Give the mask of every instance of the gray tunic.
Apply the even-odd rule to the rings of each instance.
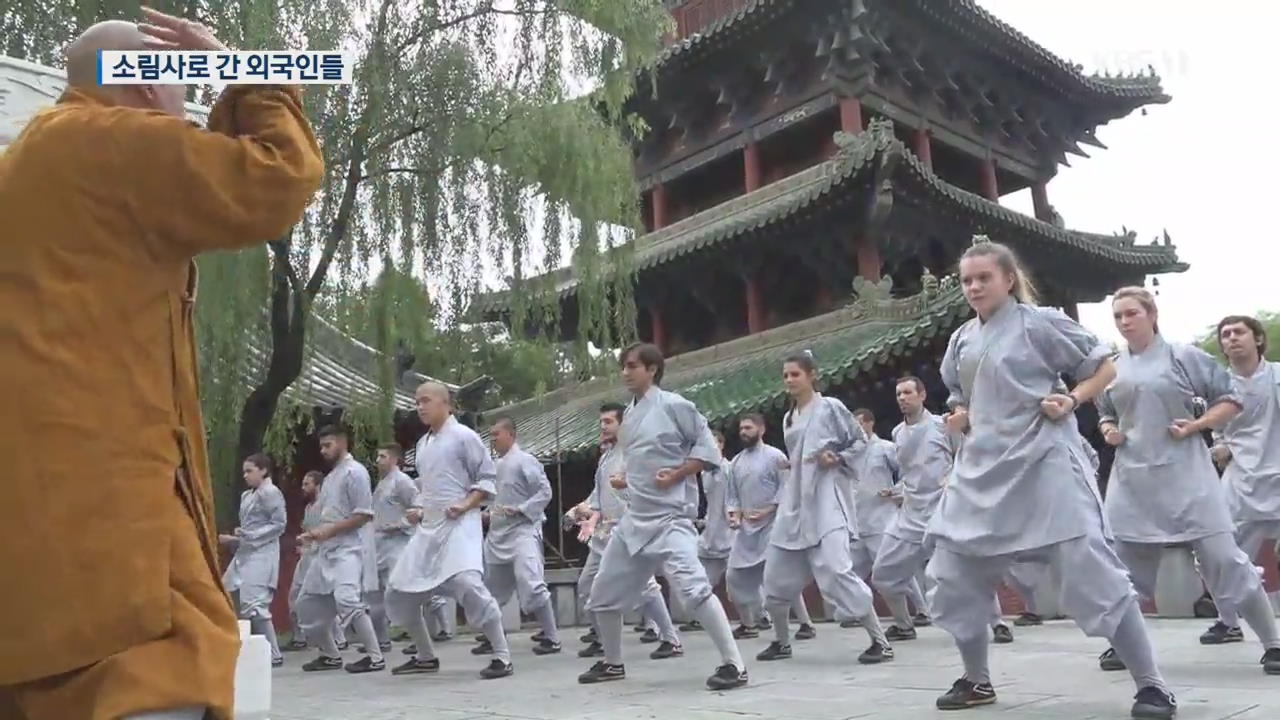
[[[778,449],[762,441],[753,447],[743,448],[732,461],[726,496],[726,510],[742,512],[744,516],[729,556],[729,567],[736,568],[752,567],[764,561],[771,530],[777,518],[776,512],[769,515],[762,523],[750,522],[744,517],[748,512],[780,504],[784,477],[782,468],[787,457]]]
[[[378,589],[376,562],[371,523],[367,523],[356,530],[342,533],[317,543],[316,555],[304,583],[303,592],[309,594],[331,594],[337,585],[361,584],[364,590],[371,591]],[[371,479],[366,468],[348,454],[338,462],[325,478],[317,502],[320,507],[321,522],[326,524],[340,521],[356,515],[373,516]]]
[[[417,491],[416,485],[412,479],[396,467],[380,480],[373,492],[374,527],[378,572],[389,572],[394,566],[412,534],[414,528],[404,517],[406,511],[412,507]]]
[[[855,495],[853,503],[855,507],[859,536],[866,537],[885,533],[898,514],[898,506],[893,496],[884,497],[879,494],[884,490],[892,490],[895,496],[900,495],[902,489],[899,484],[900,470],[896,447],[893,443],[874,435],[869,438],[864,450],[855,461],[854,472]]]
[[[528,547],[527,538],[534,538],[533,547],[540,548],[545,509],[552,497],[551,487],[542,464],[532,455],[514,445],[496,463],[496,495],[490,506],[489,532],[485,540],[485,560],[490,563],[501,564],[515,562],[517,553],[523,542]],[[501,508],[516,508],[519,514],[507,516]]]
[[[282,493],[268,478],[257,488],[244,491],[241,497],[239,513],[239,534],[235,554],[222,578],[228,592],[239,590],[243,586],[259,586],[277,589],[280,555],[279,537],[283,534],[287,522],[285,501]]]
[[[1117,378],[1098,400],[1100,422],[1115,422],[1126,439],[1116,450],[1106,502],[1107,518],[1118,540],[1139,543],[1166,543],[1188,541],[1235,530],[1224,493],[1206,445],[1198,433],[1178,441],[1168,430],[1174,419],[1194,419],[1194,398],[1203,397],[1212,405],[1225,401],[1241,404],[1228,373],[1205,352],[1192,346],[1166,343],[1160,335],[1140,355],[1123,348],[1117,359]]]
[[[702,474],[703,491],[706,496],[706,506],[705,523],[699,539],[699,557],[706,559],[723,559],[728,558],[733,547],[736,533],[729,525],[727,514],[727,494],[731,471],[728,467],[728,463],[722,459],[719,467],[705,470]]]
[[[629,508],[616,527],[613,535],[631,555],[637,554],[664,531],[674,519],[692,520],[691,512],[698,504],[696,477],[692,475],[668,488],[660,488],[655,477],[660,470],[677,468],[690,459],[700,460],[708,467],[716,467],[722,458],[706,421],[691,402],[677,394],[652,386],[643,397],[634,399],[625,414],[619,433],[619,448],[623,455],[628,489]]]
[[[953,461],[954,449],[942,419],[925,409],[915,424],[909,424],[904,421],[894,428],[893,433],[901,474],[903,502],[886,532],[890,535],[909,542],[922,543],[927,527],[941,500],[945,482]]]
[[[1220,440],[1233,454],[1223,474],[1230,509],[1236,522],[1270,520],[1280,520],[1280,363],[1263,361],[1251,377],[1232,375],[1243,404],[1243,410],[1224,427]]]
[[[604,448],[598,461],[593,489],[586,501],[588,507],[601,514],[589,543],[591,551],[602,554],[612,534],[613,529],[621,519],[627,508],[627,489],[617,490],[609,482],[610,475],[626,473],[622,465],[623,457],[616,444]]]
[[[857,532],[856,509],[848,506],[849,496],[840,486],[852,482],[849,478],[866,443],[866,435],[845,405],[837,399],[816,394],[806,407],[789,411],[784,418],[784,434],[790,465],[784,481],[775,523],[770,536],[770,544],[784,550],[805,550],[819,546],[825,536],[836,531],[851,535]],[[839,455],[840,463],[832,468],[822,468],[816,459],[827,449]]]
[[[1088,481],[1087,461],[1079,448],[1080,438],[1074,415],[1053,422],[1041,412],[1040,402],[1055,389],[1064,373],[1082,379],[1092,376],[1110,353],[1098,339],[1059,310],[1024,305],[1011,300],[984,323],[974,317],[952,334],[940,371],[950,392],[949,405],[968,407],[970,429],[956,457],[946,491],[928,527],[928,534],[941,546],[961,555],[996,556],[1042,547],[1085,535],[1091,525],[1096,527],[1100,505],[1095,486]],[[1082,502],[1081,493],[1089,494],[1089,502]]]
[[[423,437],[417,444],[415,464],[418,470],[418,494],[413,505],[423,510],[423,517],[391,574],[387,583],[390,589],[407,593],[432,591],[458,573],[470,570],[483,574],[483,533],[480,510],[476,508],[457,518],[448,518],[446,509],[462,502],[471,491],[478,491],[491,497],[496,494],[496,469],[490,454],[479,437],[474,431],[450,417],[438,432]]]

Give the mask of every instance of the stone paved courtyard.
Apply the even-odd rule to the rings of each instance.
[[[286,666],[275,671],[272,720],[463,720],[485,718],[529,720],[780,720],[909,719],[953,717],[933,709],[934,698],[960,674],[958,660],[948,636],[936,628],[921,629],[919,641],[898,644],[896,661],[879,667],[858,666],[854,657],[867,644],[863,632],[820,623],[818,639],[796,643],[794,659],[764,664],[750,659],[768,643],[765,638],[742,642],[753,680],[749,687],[727,693],[708,692],[702,683],[718,662],[704,632],[686,635],[686,657],[655,662],[628,627],[626,632],[627,680],[598,686],[578,686],[575,676],[591,663],[576,657],[578,629],[565,632],[572,640],[560,656],[536,657],[530,651],[529,630],[512,636],[516,673],[513,678],[483,682],[475,676],[486,660],[470,655],[470,636],[438,646],[443,665],[440,675],[393,677],[388,673],[354,676],[341,672],[305,674],[298,668],[311,654],[289,653]],[[992,663],[999,704],[962,714],[967,718],[993,717],[1038,719],[1127,718],[1132,690],[1128,673],[1102,673],[1095,660],[1103,645],[1085,637],[1069,622],[1060,621],[1037,628],[1015,628],[1016,643],[992,648]],[[1188,720],[1274,720],[1280,717],[1280,676],[1264,676],[1257,662],[1261,652],[1256,642],[1204,648],[1195,639],[1207,624],[1201,620],[1151,620],[1162,667],[1180,702],[1179,717]],[[404,659],[399,642],[389,657],[397,663]]]

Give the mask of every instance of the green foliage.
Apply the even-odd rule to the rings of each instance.
[[[246,394],[273,350],[265,312],[272,287],[287,287],[286,306],[332,313],[338,326],[385,353],[378,379],[387,392],[379,407],[347,409],[375,437],[386,434],[394,372],[391,354],[401,345],[414,349],[422,372],[463,383],[482,373],[498,377],[503,402],[556,386],[570,373],[592,372],[587,343],[610,348],[634,336],[634,304],[626,244],[639,216],[629,148],[621,135],[640,126],[622,112],[637,73],[655,59],[670,21],[659,0],[151,0],[151,6],[208,23],[232,48],[350,48],[358,58],[353,86],[310,86],[303,100],[326,159],[327,173],[314,203],[291,235],[263,249],[201,257],[202,284],[198,315],[203,400],[216,479],[236,478],[237,431]],[[62,47],[93,21],[137,17],[138,0],[12,0],[0,9],[0,44],[7,54],[58,66]],[[471,296],[498,277],[507,277],[520,300],[515,323],[559,337],[559,306],[551,287],[525,279],[560,266],[567,256],[580,274],[579,345],[566,351],[546,339],[510,341],[483,327],[459,327]],[[282,458],[292,445],[294,423],[306,417],[284,404],[272,419],[262,445]],[[224,508],[235,487],[222,487],[218,494]],[[208,103],[213,99],[207,88],[192,96]]]
[[[1280,311],[1263,311],[1254,315],[1262,325],[1267,338],[1268,347],[1264,357],[1268,360],[1280,362]],[[1200,348],[1225,362],[1225,358],[1217,341],[1215,325],[1206,329],[1196,342]]]

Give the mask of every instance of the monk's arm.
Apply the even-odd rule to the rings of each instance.
[[[130,207],[155,251],[163,256],[189,257],[208,250],[242,248],[275,239],[298,221],[323,177],[323,162],[319,146],[303,113],[296,88],[265,86],[236,86],[226,89],[210,114],[210,130],[199,129],[181,119],[157,113],[120,112],[113,115],[109,134],[116,146],[118,170],[130,198]]]

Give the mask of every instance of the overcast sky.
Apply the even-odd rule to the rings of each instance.
[[[1280,4],[1271,0],[1219,0],[1212,4],[1175,0],[979,0],[980,4],[1055,53],[1092,70],[1132,71],[1154,65],[1174,101],[1099,128],[1098,136],[1110,149],[1085,148],[1092,158],[1069,157],[1070,162],[1049,185],[1049,199],[1072,229],[1111,233],[1127,225],[1144,244],[1167,228],[1183,260],[1192,266],[1186,273],[1160,277],[1159,297],[1161,330],[1169,339],[1188,341],[1226,314],[1280,309],[1280,235],[1277,231],[1276,171],[1280,171],[1275,69]],[[1107,305],[1081,306],[1081,320],[1101,336],[1117,338]],[[1005,205],[1031,213],[1030,195],[1026,192],[1004,198]]]

